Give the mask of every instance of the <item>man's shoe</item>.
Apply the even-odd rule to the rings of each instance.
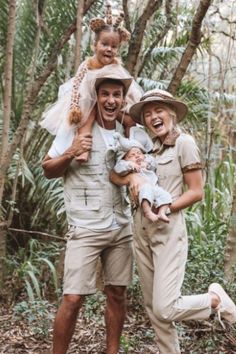
[[[212,283],[209,287],[208,292],[212,292],[216,294],[220,299],[220,302],[218,306],[214,309],[217,313],[218,315],[219,321],[225,330],[225,326],[221,320],[221,317],[227,321],[232,324],[236,322],[236,306],[232,300],[225,291],[220,284],[216,283]]]

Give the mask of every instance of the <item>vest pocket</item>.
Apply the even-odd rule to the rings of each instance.
[[[101,218],[101,191],[100,191],[96,188],[89,188],[83,187],[85,188],[77,188],[73,189],[73,193],[71,197],[70,208],[71,215],[81,219],[88,219]]]
[[[81,164],[79,168],[79,173],[82,175],[93,175],[102,174],[103,170],[101,160],[101,155],[100,151],[93,150],[90,152],[90,156],[88,162]]]

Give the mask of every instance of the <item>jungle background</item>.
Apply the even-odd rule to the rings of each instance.
[[[49,148],[53,138],[39,126],[43,111],[56,100],[59,86],[74,75],[79,63],[92,52],[91,45],[92,41],[89,25],[90,18],[104,15],[104,2],[99,0],[0,0],[0,142],[0,285],[0,353],[46,353],[51,344],[53,318],[61,296],[61,284],[64,243],[63,238],[66,228],[61,179],[48,180],[43,176],[41,162]],[[216,281],[223,285],[236,302],[236,181],[235,177],[236,145],[236,121],[235,117],[236,99],[236,0],[202,0],[198,1],[176,0],[118,0],[112,2],[114,14],[123,9],[126,28],[131,32],[131,41],[121,49],[121,56],[125,66],[145,91],[157,87],[166,89],[186,101],[190,111],[182,127],[194,135],[200,147],[205,168],[205,200],[186,211],[189,240],[189,257],[183,289],[184,294],[205,292],[209,283]],[[186,354],[218,353],[236,353],[236,326],[227,325],[225,331],[214,317],[208,321],[190,322],[178,325],[182,350]],[[136,269],[132,286],[128,290],[128,314],[121,340],[121,353],[158,353],[153,331],[143,308],[138,276]],[[104,348],[103,293],[99,292],[88,299],[80,316],[69,353],[101,353]]]

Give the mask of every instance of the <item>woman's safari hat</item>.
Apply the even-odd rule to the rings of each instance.
[[[166,104],[168,106],[176,112],[178,122],[182,120],[186,115],[188,111],[188,108],[186,104],[176,99],[168,92],[163,90],[157,89],[147,91],[141,98],[139,102],[131,106],[129,113],[132,118],[138,123],[143,125],[144,124],[143,119],[143,107],[148,103],[154,103],[154,102]]]

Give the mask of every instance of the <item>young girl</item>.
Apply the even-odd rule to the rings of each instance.
[[[94,117],[93,107],[96,101],[93,93],[94,83],[97,76],[101,75],[102,68],[109,65],[111,72],[117,71],[126,71],[121,64],[117,56],[119,48],[122,42],[127,42],[130,38],[130,33],[124,28],[119,25],[123,19],[123,13],[114,20],[112,17],[111,6],[107,4],[105,20],[101,18],[95,18],[90,21],[90,28],[95,33],[94,48],[94,56],[86,59],[79,67],[73,82],[73,86],[71,80],[60,87],[59,92],[59,100],[45,112],[41,126],[46,129],[52,134],[57,136],[61,132],[76,126],[79,134],[84,133],[90,133],[93,125]],[[130,127],[135,125],[134,121],[131,119],[127,113],[130,106],[141,98],[142,92],[141,88],[133,81],[126,97],[128,105],[123,108],[123,112],[119,119],[124,126],[126,135],[128,136]],[[81,162],[88,161],[88,152],[76,158]]]

